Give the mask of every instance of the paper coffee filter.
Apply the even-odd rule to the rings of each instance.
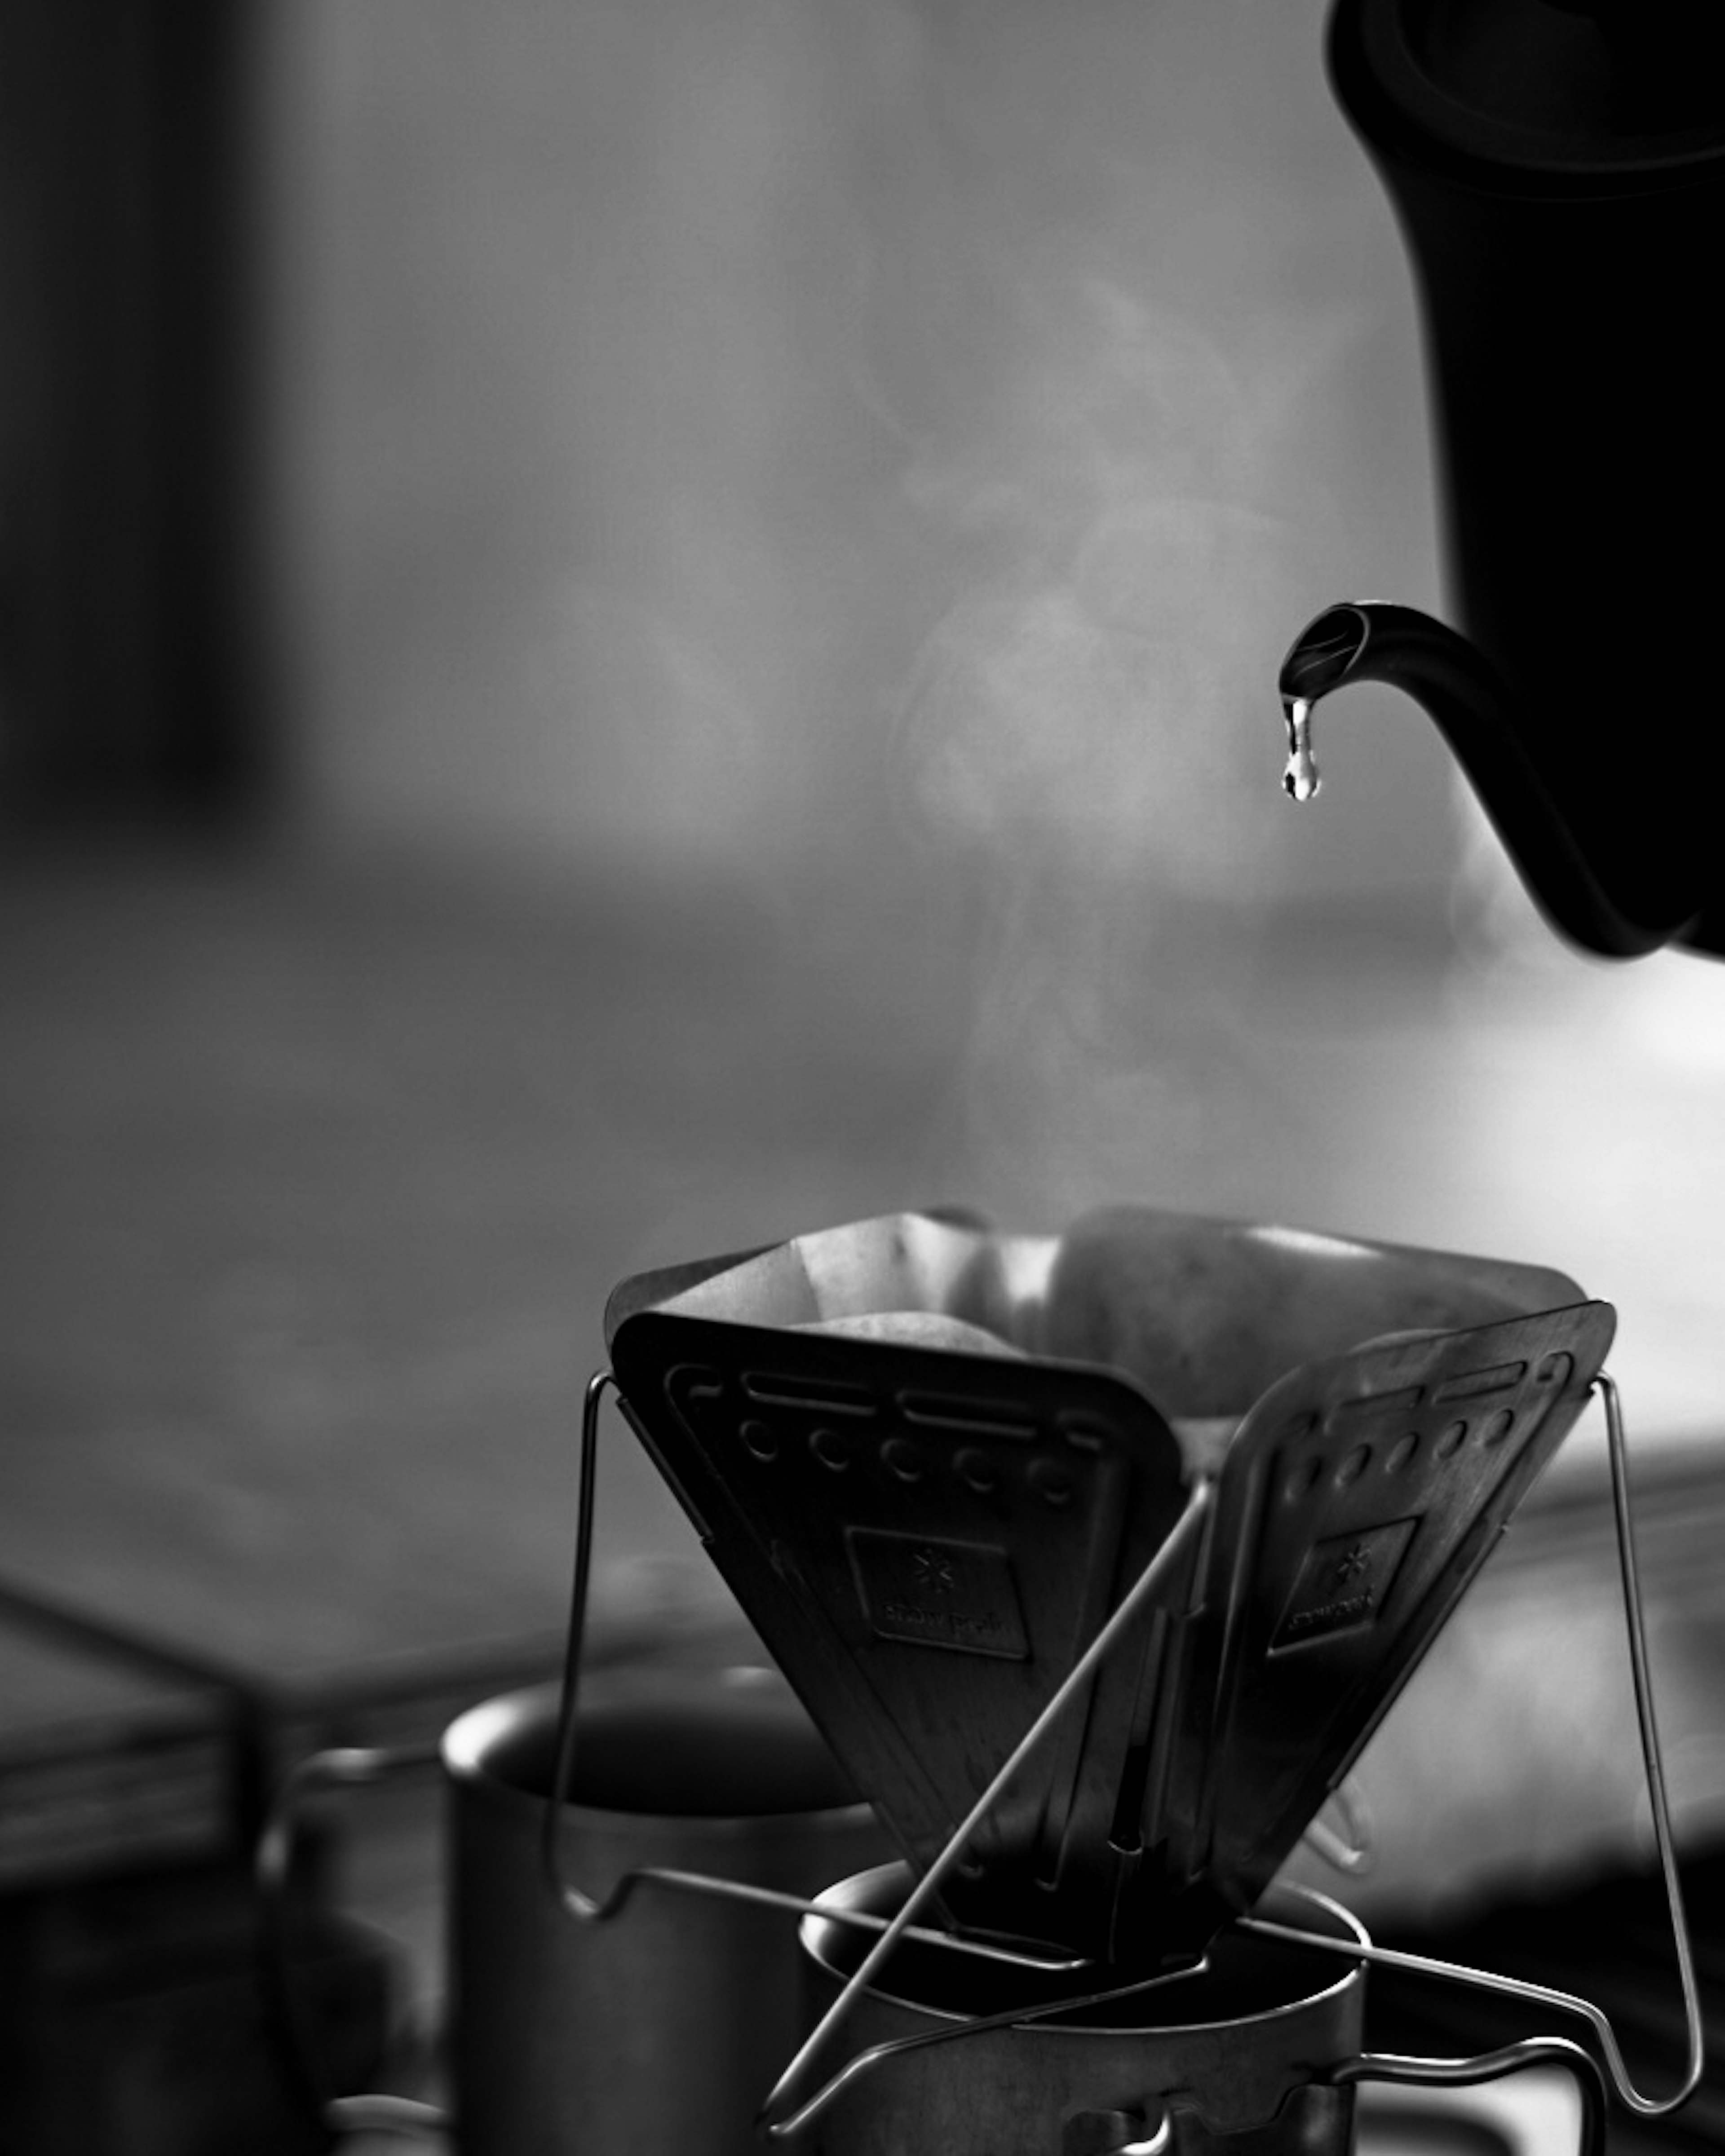
[[[1555,1270],[1275,1225],[1231,1222],[1132,1204],[1085,1214],[1058,1235],[1005,1235],[965,1216],[901,1213],[803,1235],[760,1251],[644,1274],[618,1288],[605,1313],[608,1342],[628,1314],[645,1308],[728,1322],[791,1327],[892,1312],[938,1314],[982,1328],[1027,1356],[1096,1364],[1132,1379],[1171,1418],[1240,1417],[1285,1372],[1393,1332],[1459,1329],[1582,1301],[1580,1286]]]

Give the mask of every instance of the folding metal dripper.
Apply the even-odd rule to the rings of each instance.
[[[1228,1913],[1249,1909],[1377,1724],[1584,1402],[1615,1321],[1560,1273],[1465,1257],[1133,1209],[1080,1221],[1061,1238],[1004,1237],[949,1218],[896,1215],[625,1283],[606,1320],[620,1401],[734,1592],[843,1763],[921,1872],[932,1864],[1181,1517],[1193,1482],[1214,1478],[1208,1529],[1168,1568],[1049,1739],[1014,1776],[940,1887],[948,1917],[973,1934],[1034,1941],[1112,1963],[1197,1948]],[[925,1337],[978,1325],[1003,1345],[999,1354],[803,1329],[886,1313],[922,1313]]]

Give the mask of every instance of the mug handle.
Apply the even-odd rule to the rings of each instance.
[[[1060,2156],[1165,2156],[1173,2143],[1173,2112],[1164,2107],[1153,2126],[1142,2112],[1118,2109],[1081,2111],[1070,2115],[1063,2123]]]
[[[260,1975],[270,2015],[295,2088],[321,2127],[337,2138],[361,2133],[454,2133],[454,2122],[440,2107],[386,2092],[343,2096],[332,2090],[321,2060],[310,2015],[296,1982],[289,1944],[290,1890],[305,1806],[317,1794],[381,1784],[438,1763],[439,1748],[434,1744],[394,1748],[337,1747],[309,1756],[290,1770],[273,1799],[256,1846],[254,1867],[259,1917]]]
[[[1605,2156],[1608,2096],[1604,2070],[1586,2047],[1565,2037],[1532,2037],[1473,2057],[1451,2060],[1367,2053],[1338,2065],[1325,2076],[1332,2085],[1344,2086],[1370,2081],[1404,2085],[1451,2087],[1477,2085],[1543,2065],[1558,2065],[1568,2072],[1576,2086],[1582,2106],[1578,2156]]]
[[[1562,2038],[1535,2038],[1471,2058],[1450,2061],[1368,2053],[1344,2061],[1317,2079],[1293,2089],[1274,2118],[1254,2128],[1219,2134],[1174,2097],[1147,2105],[1143,2111],[1088,2110],[1074,2112],[1065,2120],[1060,2156],[1179,2156],[1183,2148],[1198,2156],[1218,2156],[1232,2149],[1245,2156],[1263,2156],[1266,2150],[1335,2146],[1348,2134],[1347,2117],[1334,2112],[1340,2091],[1367,2080],[1434,2087],[1475,2085],[1541,2065],[1558,2064],[1573,2075],[1581,2096],[1582,2114],[1578,2156],[1605,2156],[1606,2089],[1603,2071],[1583,2046]]]
[[[1199,2109],[1178,2092],[1147,2098],[1138,2110],[1083,2110],[1065,2118],[1060,2156],[1289,2156],[1289,2151],[1318,2156],[1353,2148],[1353,2094],[1332,2079],[1301,2082],[1287,2090],[1276,2112],[1267,2118],[1246,2127],[1224,2129],[1210,2126]]]

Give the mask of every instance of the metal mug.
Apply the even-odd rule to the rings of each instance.
[[[613,1919],[584,1926],[567,1917],[544,1880],[540,1840],[556,1751],[558,1688],[553,1684],[491,1699],[465,1712],[445,1731],[439,1751],[446,1785],[450,2017],[446,2041],[453,2116],[383,2097],[326,2100],[325,2123],[350,2132],[390,2123],[452,2131],[463,2156],[752,2156],[760,2102],[801,2032],[800,1985],[794,1923],[779,1909],[643,1886]],[[655,1677],[582,1702],[572,1796],[560,1813],[560,1860],[566,1876],[598,1892],[642,1866],[739,1880],[806,1897],[887,1846],[872,1811],[860,1803],[804,1711],[777,1672],[753,1669]],[[261,1869],[284,1877],[295,1810],[312,1789],[379,1779],[394,1763],[388,1755],[331,1752],[305,1763],[279,1804]]]
[[[1334,1955],[1286,1943],[1237,1924],[1224,1928],[1198,1971],[1164,1977],[1104,2003],[1059,2004],[1096,1986],[1096,1974],[1059,1980],[967,1961],[948,1952],[902,1943],[879,1986],[864,1989],[845,2024],[849,2063],[784,2130],[799,2156],[1351,2156],[1356,2084],[1368,2080],[1448,2085],[1492,2079],[1535,2061],[1506,2052],[1463,2062],[1385,2058],[1363,2052],[1366,1964],[1347,1949],[1372,1950],[1366,1932],[1347,1910],[1311,1889],[1290,1886],[1301,1928],[1338,1943]],[[812,2013],[828,2008],[866,1949],[867,1936],[831,1917],[811,1913],[800,1928]],[[904,1866],[887,1863],[839,1882],[819,1898],[824,1907],[890,1916],[904,1900],[909,1877]],[[1558,2039],[1540,2055],[1575,2070],[1584,2098],[1583,2148],[1603,2149],[1603,2106],[1584,2060]]]

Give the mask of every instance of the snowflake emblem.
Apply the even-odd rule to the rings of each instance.
[[[948,1553],[934,1548],[925,1548],[912,1553],[911,1559],[912,1575],[916,1586],[924,1591],[942,1594],[952,1593],[956,1584],[952,1558]]]
[[[1371,1553],[1363,1543],[1357,1543],[1337,1558],[1334,1568],[1334,1581],[1338,1587],[1347,1587],[1370,1569]]]

